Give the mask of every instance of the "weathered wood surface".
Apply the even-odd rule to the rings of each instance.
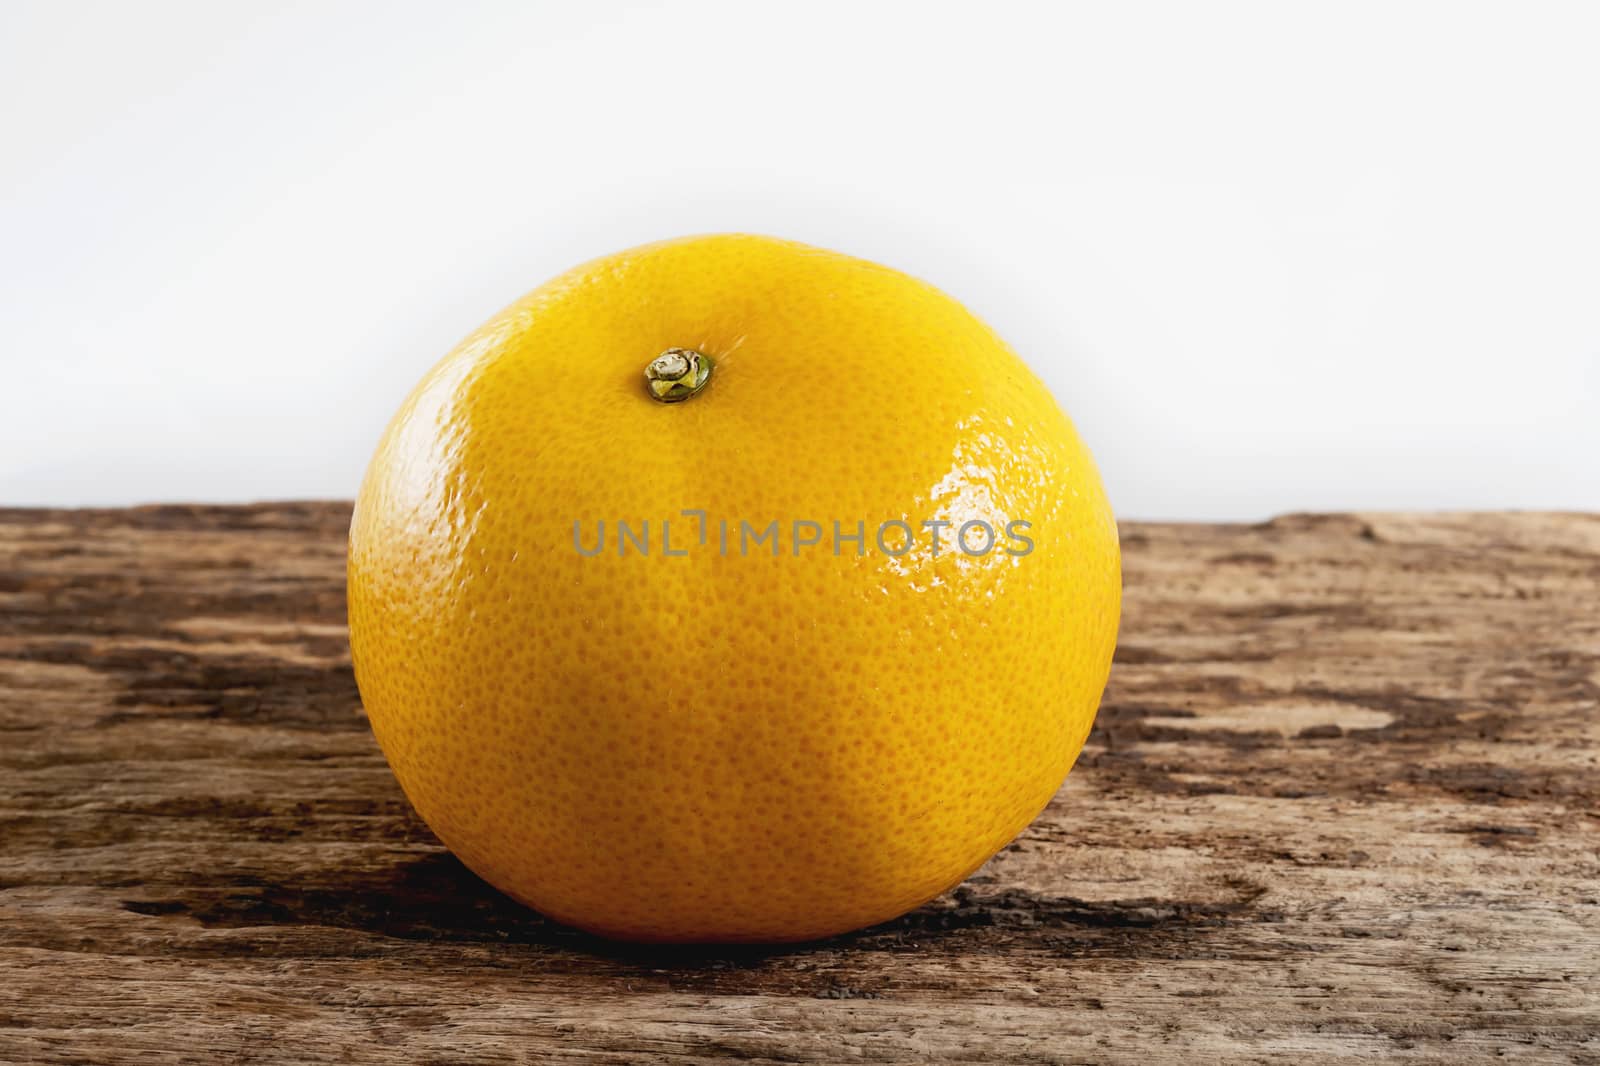
[[[1126,526],[1127,611],[1117,665],[1090,748],[1046,815],[966,885],[905,919],[834,942],[769,952],[636,950],[592,941],[507,902],[455,863],[411,813],[366,730],[349,668],[342,615],[344,504],[0,514],[0,1062],[712,1062],[1163,1062],[1600,1061],[1600,515],[1292,516],[1257,526]]]

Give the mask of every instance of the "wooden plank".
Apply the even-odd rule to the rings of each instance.
[[[1257,526],[1126,525],[1127,611],[1117,665],[1090,748],[1045,816],[961,889],[904,919],[832,942],[780,950],[644,950],[596,942],[506,901],[465,871],[412,815],[367,732],[349,669],[342,614],[344,503],[89,511],[0,511],[0,1062],[358,1062],[975,1062],[1224,1063],[1261,1061],[1600,1062],[1600,515],[1290,516]]]

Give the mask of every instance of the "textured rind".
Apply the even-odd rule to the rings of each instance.
[[[1020,831],[1050,799],[1082,747],[1110,668],[1121,594],[1115,525],[1090,457],[1048,392],[992,331],[933,287],[877,265],[792,243],[734,235],[662,243],[591,263],[540,288],[481,328],[426,376],[386,431],[358,498],[350,535],[349,610],[353,663],[375,734],[416,810],[463,861],[500,889],[554,917],[612,937],[655,940],[797,940],[833,934],[899,915],[957,883]],[[695,347],[717,361],[710,387],[683,404],[659,405],[644,395],[642,368],[669,347]],[[953,528],[972,519],[1030,522],[1031,553],[966,556],[951,545]],[[911,553],[891,557],[870,545],[882,521],[951,520],[936,556],[924,530]],[[651,554],[617,553],[616,522],[651,524]],[[776,520],[784,536],[777,556],[764,543],[740,554],[739,522],[761,529]],[[868,554],[833,545],[832,522],[867,526]],[[823,525],[823,543],[795,555],[789,534],[798,519]],[[597,521],[611,534],[599,556],[574,549],[574,522],[592,549]],[[711,528],[703,545],[687,509],[705,511]],[[662,554],[661,520],[671,521],[676,558]],[[718,520],[730,522],[729,554],[719,552]]]

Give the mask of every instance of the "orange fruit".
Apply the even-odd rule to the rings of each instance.
[[[423,379],[387,429],[360,491],[350,531],[349,618],[354,668],[375,735],[412,804],[445,844],[493,886],[557,919],[612,938],[658,941],[790,941],[839,933],[900,915],[959,883],[1023,829],[1054,795],[1083,745],[1109,671],[1120,607],[1119,553],[1114,522],[1089,453],[1045,388],[991,329],[935,288],[880,265],[782,240],[716,235],[658,243],[588,263],[536,290],[474,332]]]

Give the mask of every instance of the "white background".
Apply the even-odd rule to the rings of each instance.
[[[65,504],[351,496],[382,425],[419,375],[478,322],[544,278],[592,256],[661,237],[727,229],[773,233],[880,260],[932,280],[989,320],[1046,379],[1097,453],[1114,502],[1125,517],[1256,518],[1295,509],[1544,507],[1600,509],[1600,4],[887,4],[838,4],[6,4],[0,7],[0,503]]]

